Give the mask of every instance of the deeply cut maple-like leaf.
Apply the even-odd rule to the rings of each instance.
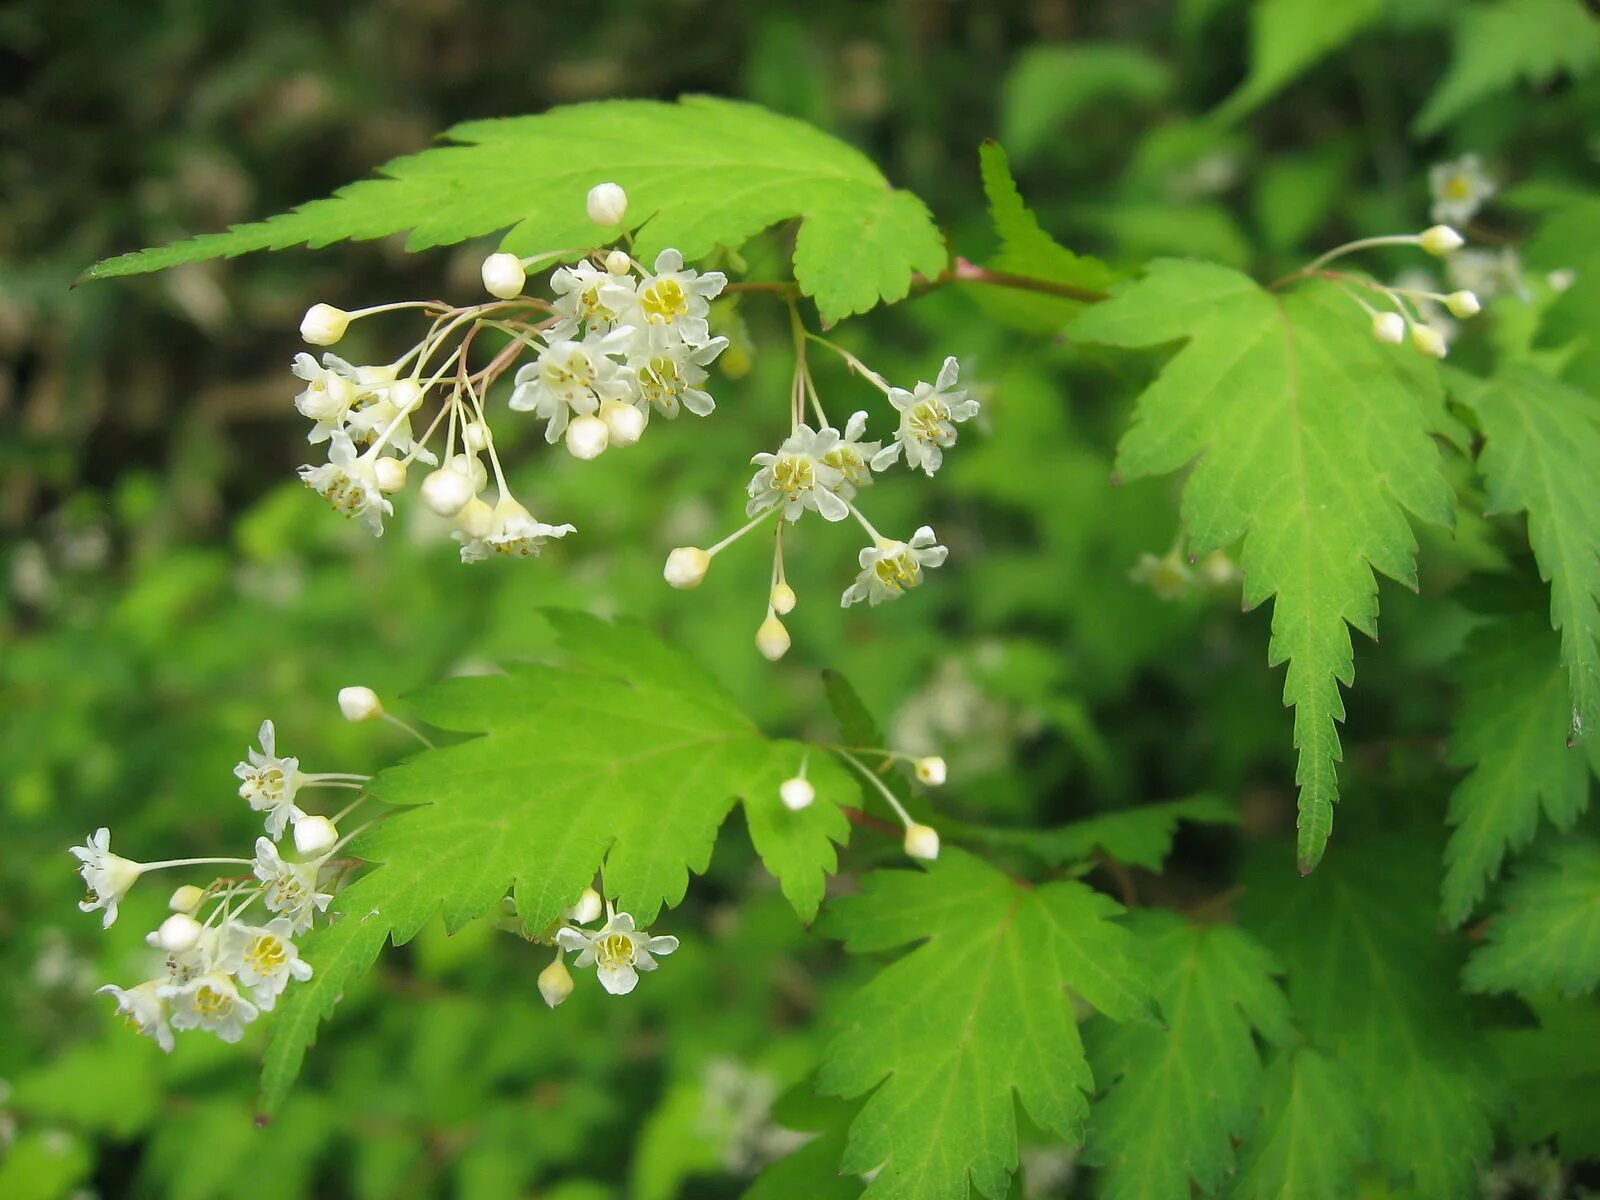
[[[1299,862],[1307,872],[1320,860],[1331,829],[1341,748],[1336,725],[1345,716],[1339,686],[1353,683],[1354,663],[1349,627],[1377,636],[1377,571],[1415,588],[1415,540],[1405,513],[1446,526],[1452,522],[1452,499],[1431,434],[1449,427],[1435,368],[1408,351],[1376,343],[1365,316],[1333,285],[1317,282],[1280,295],[1229,269],[1193,261],[1157,260],[1142,280],[1076,320],[1069,332],[1078,339],[1134,348],[1186,341],[1143,395],[1118,452],[1117,469],[1125,479],[1164,473],[1194,464],[1183,494],[1182,514],[1190,550],[1199,556],[1241,540],[1245,606],[1274,598],[1269,664],[1288,663],[1283,699],[1294,708],[1294,743],[1299,751]]]
[[[1538,860],[1519,865],[1504,890],[1502,907],[1488,924],[1486,941],[1473,952],[1462,978],[1468,990],[1481,992],[1514,991],[1533,996],[1550,990],[1576,994],[1591,992],[1600,981],[1600,842],[1573,834],[1550,847]]]
[[[866,877],[861,894],[840,899],[825,913],[823,929],[844,938],[850,952],[866,953],[919,944],[881,972],[849,1001],[846,1026],[828,1046],[818,1080],[819,1090],[849,1097],[872,1093],[853,1123],[841,1170],[859,1173],[881,1167],[865,1195],[873,1199],[964,1200],[970,1184],[991,1200],[1003,1197],[1017,1163],[1016,1098],[1034,1122],[1063,1138],[1080,1142],[1093,1084],[1068,990],[1119,1021],[1149,1013],[1144,974],[1132,935],[1112,920],[1123,911],[1115,902],[1075,881],[1060,881],[1029,888],[959,850],[947,849],[928,870],[880,870]]]

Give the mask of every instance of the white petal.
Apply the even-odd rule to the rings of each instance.
[[[637,973],[632,967],[620,965],[616,966],[601,966],[597,972],[600,983],[610,994],[623,995],[630,993],[635,987],[638,981]]]
[[[816,502],[818,512],[825,519],[832,522],[840,521],[848,517],[848,508],[844,501],[831,491],[824,488],[814,488],[812,494]]]
[[[945,391],[954,386],[958,379],[959,367],[957,359],[952,356],[945,359],[937,378],[935,386],[938,391]]]

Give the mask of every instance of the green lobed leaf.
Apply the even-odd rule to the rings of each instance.
[[[1319,59],[1346,43],[1381,16],[1384,0],[1340,0],[1336,3],[1307,3],[1303,0],[1256,0],[1251,12],[1250,67],[1245,81],[1213,111],[1213,119],[1228,124],[1250,113]]]
[[[830,755],[810,754],[808,776],[818,793],[811,807],[792,813],[779,801],[778,784],[797,770],[806,747],[764,737],[695,663],[640,628],[576,613],[548,611],[568,664],[515,666],[508,674],[454,678],[414,696],[415,711],[436,728],[480,736],[422,753],[374,778],[369,788],[382,801],[408,808],[369,830],[351,849],[377,866],[334,900],[335,923],[307,940],[305,953],[317,972],[309,982],[288,991],[275,1018],[263,1076],[263,1104],[269,1109],[284,1098],[320,1019],[330,1012],[349,977],[371,965],[386,939],[403,944],[440,911],[451,930],[496,908],[509,889],[528,928],[540,931],[556,921],[603,865],[606,893],[645,928],[686,892],[690,873],[705,871],[720,824],[741,800],[755,848],[802,919],[813,918],[849,827],[838,804],[856,794],[856,783]]]
[[[1158,872],[1171,849],[1179,822],[1186,821],[1205,824],[1237,824],[1237,809],[1219,796],[1204,794],[1176,800],[1112,811],[1047,830],[1023,830],[976,828],[966,831],[972,839],[993,846],[1022,848],[1051,866],[1089,859],[1099,852],[1120,863]]]
[[[1448,819],[1454,828],[1446,846],[1442,901],[1443,917],[1453,925],[1463,922],[1482,898],[1486,884],[1498,875],[1505,853],[1526,847],[1536,833],[1541,812],[1557,829],[1568,829],[1588,803],[1588,770],[1582,756],[1565,747],[1570,708],[1566,674],[1561,668],[1555,636],[1540,622],[1504,618],[1474,631],[1464,648],[1456,666],[1462,686],[1460,706],[1450,745],[1451,762],[1472,769],[1452,793]]]
[[[871,1093],[851,1127],[841,1169],[855,1174],[881,1167],[865,1194],[873,1199],[966,1200],[970,1185],[990,1200],[1004,1197],[1018,1162],[1016,1099],[1035,1123],[1063,1139],[1081,1142],[1092,1082],[1068,990],[1114,1020],[1149,1016],[1143,969],[1132,934],[1112,920],[1123,911],[1115,902],[1075,881],[1060,881],[1029,888],[959,850],[948,848],[927,870],[879,870],[866,876],[861,893],[832,903],[822,926],[857,954],[917,945],[881,971],[848,1004],[845,1026],[826,1049],[817,1085],[822,1092],[850,1097]]]
[[[1528,261],[1548,271],[1565,270],[1573,272],[1571,283],[1546,313],[1540,329],[1540,344],[1571,354],[1560,375],[1566,381],[1593,394],[1600,393],[1600,241],[1591,232],[1600,225],[1600,195],[1592,194],[1562,206],[1542,222],[1527,249]]]
[[[1371,1157],[1373,1128],[1357,1082],[1339,1061],[1311,1047],[1303,1046],[1279,1054],[1267,1071],[1260,1122],[1243,1150],[1241,1175],[1231,1195],[1236,1200],[1345,1200],[1355,1194],[1357,1167]]]
[[[1542,86],[1561,74],[1580,75],[1600,60],[1600,20],[1587,11],[1581,0],[1499,0],[1466,7],[1455,24],[1454,52],[1451,67],[1413,123],[1413,132],[1420,137],[1432,137],[1474,103],[1511,89],[1519,80]]]
[[[1591,991],[1600,983],[1600,841],[1571,835],[1551,845],[1539,860],[1519,865],[1503,892],[1501,907],[1487,926],[1486,941],[1473,952],[1462,975],[1466,989],[1478,992],[1517,991],[1528,995],[1552,989],[1572,994]]]
[[[1537,1145],[1555,1136],[1562,1157],[1575,1162],[1600,1156],[1600,1004],[1591,998],[1560,1001],[1544,997],[1530,1002],[1539,1024],[1534,1028],[1491,1031],[1490,1040],[1506,1071],[1516,1103],[1512,1116],[1512,1133],[1522,1145]]]
[[[1292,1037],[1287,1000],[1272,976],[1279,970],[1269,954],[1247,933],[1225,925],[1196,926],[1169,912],[1136,913],[1127,923],[1140,940],[1151,963],[1163,1028],[1129,1022],[1102,1032],[1097,1021],[1089,1026],[1091,1064],[1107,1091],[1094,1105],[1083,1161],[1101,1167],[1101,1194],[1111,1200],[1158,1200],[1189,1195],[1191,1182],[1204,1193],[1215,1194],[1235,1169],[1234,1143],[1251,1129],[1261,1098],[1263,1068],[1255,1034],[1282,1045]]]
[[[599,181],[617,181],[629,194],[628,224],[637,230],[637,254],[647,261],[668,245],[693,260],[722,245],[736,246],[775,223],[800,218],[794,253],[795,278],[828,322],[907,295],[914,274],[937,275],[947,263],[942,237],[921,201],[890,186],[867,156],[810,126],[750,104],[692,95],[674,103],[620,99],[559,107],[538,115],[471,122],[447,130],[448,144],[392,161],[373,178],[264,221],[102,261],[85,273],[86,280],[129,275],[201,260],[304,244],[316,249],[344,239],[370,239],[407,231],[407,248],[418,251],[506,230],[501,247],[525,255],[592,244],[598,232],[585,213],[585,193]]]
[[[1239,908],[1243,922],[1285,965],[1294,1020],[1314,1048],[1332,1055],[1355,1079],[1362,1107],[1373,1119],[1376,1161],[1397,1181],[1407,1181],[1417,1200],[1451,1200],[1474,1193],[1479,1168],[1489,1161],[1493,1148],[1492,1118],[1498,1105],[1495,1068],[1473,1026],[1457,984],[1463,938],[1438,935],[1435,909],[1436,859],[1414,838],[1363,842],[1360,854],[1337,855],[1310,879],[1297,879],[1265,859],[1251,875]],[[1346,1110],[1342,1100],[1314,1103]]]
[[[1293,707],[1299,801],[1298,859],[1303,872],[1318,864],[1331,831],[1341,749],[1336,726],[1345,715],[1339,686],[1354,683],[1354,661],[1349,628],[1377,636],[1377,571],[1415,589],[1415,541],[1406,513],[1446,527],[1452,522],[1452,498],[1432,435],[1448,428],[1436,370],[1415,356],[1375,342],[1364,314],[1334,286],[1318,283],[1286,293],[1268,292],[1237,271],[1193,261],[1157,260],[1143,279],[1079,316],[1068,332],[1077,339],[1135,348],[1186,341],[1138,401],[1133,424],[1119,446],[1117,467],[1124,479],[1169,473],[1194,463],[1183,493],[1182,516],[1191,553],[1203,555],[1241,539],[1245,607],[1274,598],[1269,665],[1288,664],[1283,701]]]

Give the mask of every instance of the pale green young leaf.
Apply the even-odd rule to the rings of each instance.
[[[1600,491],[1594,484],[1600,476],[1600,401],[1528,367],[1518,367],[1499,379],[1460,389],[1460,398],[1476,413],[1485,440],[1478,464],[1487,484],[1489,512],[1497,514],[1527,512],[1529,541],[1542,578],[1551,586],[1551,625],[1562,634],[1561,658],[1569,676],[1570,704],[1568,723],[1572,739],[1585,738],[1600,722]]]
[[[1541,621],[1503,619],[1480,628],[1470,637],[1459,659],[1460,706],[1450,745],[1451,762],[1472,769],[1451,794],[1448,821],[1454,827],[1446,847],[1442,900],[1443,915],[1452,925],[1464,921],[1482,898],[1486,884],[1498,875],[1505,853],[1526,847],[1536,833],[1541,813],[1558,829],[1567,830],[1588,803],[1588,769],[1581,753],[1565,746],[1570,708],[1566,674],[1560,666],[1557,639]]]
[[[1503,1066],[1516,1101],[1512,1114],[1512,1133],[1522,1145],[1535,1145],[1555,1136],[1562,1157],[1573,1162],[1600,1157],[1600,1003],[1593,997],[1563,1000],[1540,997],[1529,1002],[1539,1022],[1535,1028],[1494,1030],[1488,1038]]]
[[[864,986],[846,1007],[845,1026],[826,1049],[818,1089],[849,1097],[871,1093],[852,1125],[841,1169],[854,1174],[881,1167],[865,1194],[873,1199],[966,1200],[970,1186],[991,1200],[1004,1196],[1017,1165],[1017,1098],[1035,1124],[1071,1142],[1081,1142],[1093,1078],[1084,1053],[1069,991],[1116,1021],[1148,1015],[1149,1002],[1135,939],[1112,919],[1123,911],[1112,900],[1072,880],[1027,887],[959,850],[949,848],[927,870],[876,870],[865,879],[862,892],[831,904],[823,925],[855,954],[886,951],[918,943]]]
[[[1381,16],[1384,0],[1340,0],[1336,3],[1307,3],[1303,0],[1256,0],[1251,13],[1250,66],[1246,80],[1213,111],[1213,118],[1228,124],[1250,113],[1322,57],[1346,43]]]
[[[86,279],[129,275],[201,260],[305,244],[317,248],[345,239],[368,239],[406,232],[408,249],[421,250],[505,231],[502,248],[525,255],[592,245],[601,234],[585,215],[588,188],[609,179],[629,192],[628,224],[637,230],[637,253],[648,263],[661,248],[674,246],[692,261],[721,245],[736,246],[775,223],[800,218],[794,253],[795,279],[830,321],[906,296],[914,273],[935,276],[947,262],[942,238],[920,200],[890,186],[866,155],[810,126],[745,103],[694,95],[675,103],[617,100],[559,107],[535,116],[469,122],[447,131],[448,144],[390,162],[374,177],[267,220],[103,261],[87,271]]]
[[[1179,822],[1187,821],[1203,824],[1235,824],[1239,818],[1235,807],[1219,796],[1204,794],[1176,800],[1112,811],[1047,830],[973,829],[968,835],[988,846],[1024,848],[1051,866],[1088,859],[1099,852],[1122,864],[1158,872],[1171,849]]]
[[[1297,879],[1266,854],[1249,875],[1239,909],[1246,928],[1257,934],[1287,970],[1289,996],[1297,1027],[1314,1047],[1335,1057],[1357,1081],[1361,1107],[1373,1118],[1375,1159],[1394,1179],[1407,1182],[1417,1200],[1452,1200],[1473,1193],[1479,1168],[1488,1162],[1493,1148],[1492,1120],[1498,1107],[1496,1070],[1471,1022],[1457,983],[1464,938],[1439,934],[1436,909],[1437,861],[1428,846],[1409,839],[1363,841],[1359,853],[1335,855],[1310,879]]]
[[[1280,1053],[1268,1068],[1257,1130],[1243,1147],[1241,1175],[1230,1195],[1236,1200],[1345,1200],[1355,1194],[1357,1168],[1372,1155],[1372,1125],[1357,1082],[1339,1061],[1307,1045]]]
[[[1071,42],[1029,45],[1005,77],[1001,105],[1002,140],[1019,161],[1031,157],[1045,146],[1064,124],[1093,105],[1107,102],[1145,104],[1161,99],[1170,90],[1173,74],[1166,63],[1139,46],[1114,42],[1089,42],[1075,39]]]
[[[1572,993],[1589,992],[1600,982],[1600,844],[1589,838],[1571,835],[1551,845],[1539,859],[1518,865],[1502,894],[1500,908],[1489,923],[1485,942],[1475,949],[1462,975],[1467,990],[1482,992],[1516,991],[1527,995],[1550,990]]]
[[[1241,539],[1245,606],[1274,598],[1269,665],[1288,664],[1283,700],[1294,707],[1294,744],[1299,750],[1299,863],[1306,872],[1319,862],[1331,830],[1341,749],[1336,724],[1345,717],[1340,687],[1354,682],[1354,660],[1349,627],[1377,636],[1377,572],[1415,588],[1415,540],[1406,513],[1443,526],[1452,522],[1452,500],[1432,435],[1448,427],[1436,370],[1413,352],[1376,343],[1365,315],[1335,286],[1318,283],[1275,294],[1233,270],[1193,261],[1157,260],[1140,282],[1082,314],[1069,330],[1074,338],[1132,348],[1186,341],[1143,395],[1118,452],[1117,471],[1126,479],[1172,472],[1194,464],[1183,493],[1182,513],[1189,550],[1200,556]]]
[[[1191,1183],[1207,1194],[1216,1193],[1235,1170],[1234,1144],[1250,1130],[1259,1105],[1264,1073],[1255,1035],[1282,1044],[1291,1038],[1287,1000],[1273,977],[1278,969],[1270,956],[1249,934],[1225,925],[1195,926],[1170,913],[1149,911],[1128,920],[1151,962],[1155,996],[1164,1022],[1162,1028],[1132,1022],[1105,1029],[1098,1020],[1088,1027],[1091,1064],[1106,1093],[1094,1104],[1083,1161],[1101,1167],[1101,1195],[1110,1200],[1163,1200],[1190,1195]]]
[[[1421,138],[1435,135],[1472,104],[1509,90],[1520,81],[1540,86],[1563,74],[1580,75],[1600,61],[1600,22],[1580,0],[1498,0],[1465,8],[1456,22],[1452,65],[1413,123],[1413,132]]]
[[[264,1075],[264,1101],[269,1107],[283,1098],[320,1019],[328,1014],[349,977],[371,965],[386,939],[403,944],[441,910],[450,929],[496,909],[509,890],[527,927],[542,931],[590,884],[603,862],[606,892],[644,928],[685,894],[690,874],[706,870],[718,829],[736,802],[741,802],[756,849],[802,920],[814,916],[849,827],[838,805],[857,796],[857,784],[830,755],[810,753],[807,774],[817,792],[812,806],[795,813],[782,806],[778,784],[797,770],[807,747],[764,737],[694,662],[636,626],[609,623],[578,613],[548,612],[567,664],[514,666],[507,674],[456,678],[415,695],[415,712],[434,727],[477,737],[426,751],[374,778],[369,789],[388,804],[408,806],[362,835],[351,849],[377,866],[338,896],[331,909],[336,921],[307,941],[306,954],[317,974],[287,994],[276,1017]]]

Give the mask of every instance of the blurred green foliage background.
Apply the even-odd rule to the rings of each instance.
[[[783,419],[789,366],[781,308],[743,300],[748,374],[714,376],[719,413],[592,464],[541,455],[528,491],[582,533],[538,560],[461,568],[441,528],[407,516],[377,544],[333,518],[292,476],[304,453],[288,369],[299,315],[314,298],[353,307],[403,295],[473,296],[485,243],[412,257],[389,241],[186,267],[161,276],[67,289],[97,257],[285,209],[424,145],[449,123],[607,96],[731,95],[807,119],[859,145],[933,208],[960,254],[990,252],[975,146],[998,136],[1047,226],[1067,243],[1128,266],[1160,253],[1205,255],[1271,277],[1334,238],[1422,226],[1429,162],[1466,149],[1493,158],[1506,176],[1564,186],[1594,164],[1595,81],[1474,105],[1446,139],[1418,143],[1406,129],[1446,68],[1453,3],[1394,3],[1382,26],[1237,125],[1204,118],[1245,76],[1247,4],[1233,0],[712,4],[707,0],[581,5],[405,0],[353,5],[22,1],[0,11],[0,713],[0,1197],[74,1196],[707,1197],[739,1195],[753,1167],[784,1147],[767,1108],[804,1070],[853,969],[806,937],[735,835],[672,923],[701,933],[627,1005],[585,988],[554,1016],[537,999],[537,952],[483,923],[390,953],[325,1031],[294,1104],[265,1130],[250,1120],[258,1035],[233,1048],[191,1038],[169,1059],[119,1028],[93,986],[129,974],[163,895],[138,893],[109,936],[83,914],[65,847],[105,823],[130,854],[204,853],[254,836],[229,772],[264,716],[308,766],[367,771],[405,749],[397,733],[337,721],[336,688],[359,681],[391,698],[446,673],[540,652],[542,604],[639,615],[697,654],[772,731],[828,735],[817,668],[842,668],[907,748],[942,749],[952,764],[951,813],[1032,826],[1208,787],[1240,800],[1246,842],[1273,839],[1293,825],[1290,726],[1264,658],[1266,615],[1238,613],[1236,589],[1199,587],[1168,601],[1127,577],[1142,553],[1164,554],[1177,534],[1174,481],[1108,487],[1112,447],[1127,418],[1128,371],[1016,328],[1001,298],[947,290],[850,323],[838,335],[897,382],[929,377],[953,353],[987,401],[985,429],[962,445],[934,488],[880,484],[877,508],[896,528],[931,521],[952,549],[951,564],[916,595],[883,610],[837,610],[856,544],[847,530],[801,528],[791,542],[795,651],[774,669],[751,649],[765,586],[764,545],[740,545],[697,593],[659,585],[665,550],[727,527],[740,510],[745,461]],[[1359,647],[1363,689],[1347,731],[1348,821],[1438,821],[1447,787],[1439,758],[1445,692],[1438,673],[1468,625],[1385,585],[1385,642]],[[1148,895],[1203,896],[1232,875],[1238,840],[1186,833],[1169,874],[1135,881]],[[1424,534],[1424,591],[1501,559],[1467,516],[1454,543]],[[1028,1157],[1030,1194],[1065,1194],[1063,1155]],[[868,400],[861,383],[823,363],[825,394]]]

